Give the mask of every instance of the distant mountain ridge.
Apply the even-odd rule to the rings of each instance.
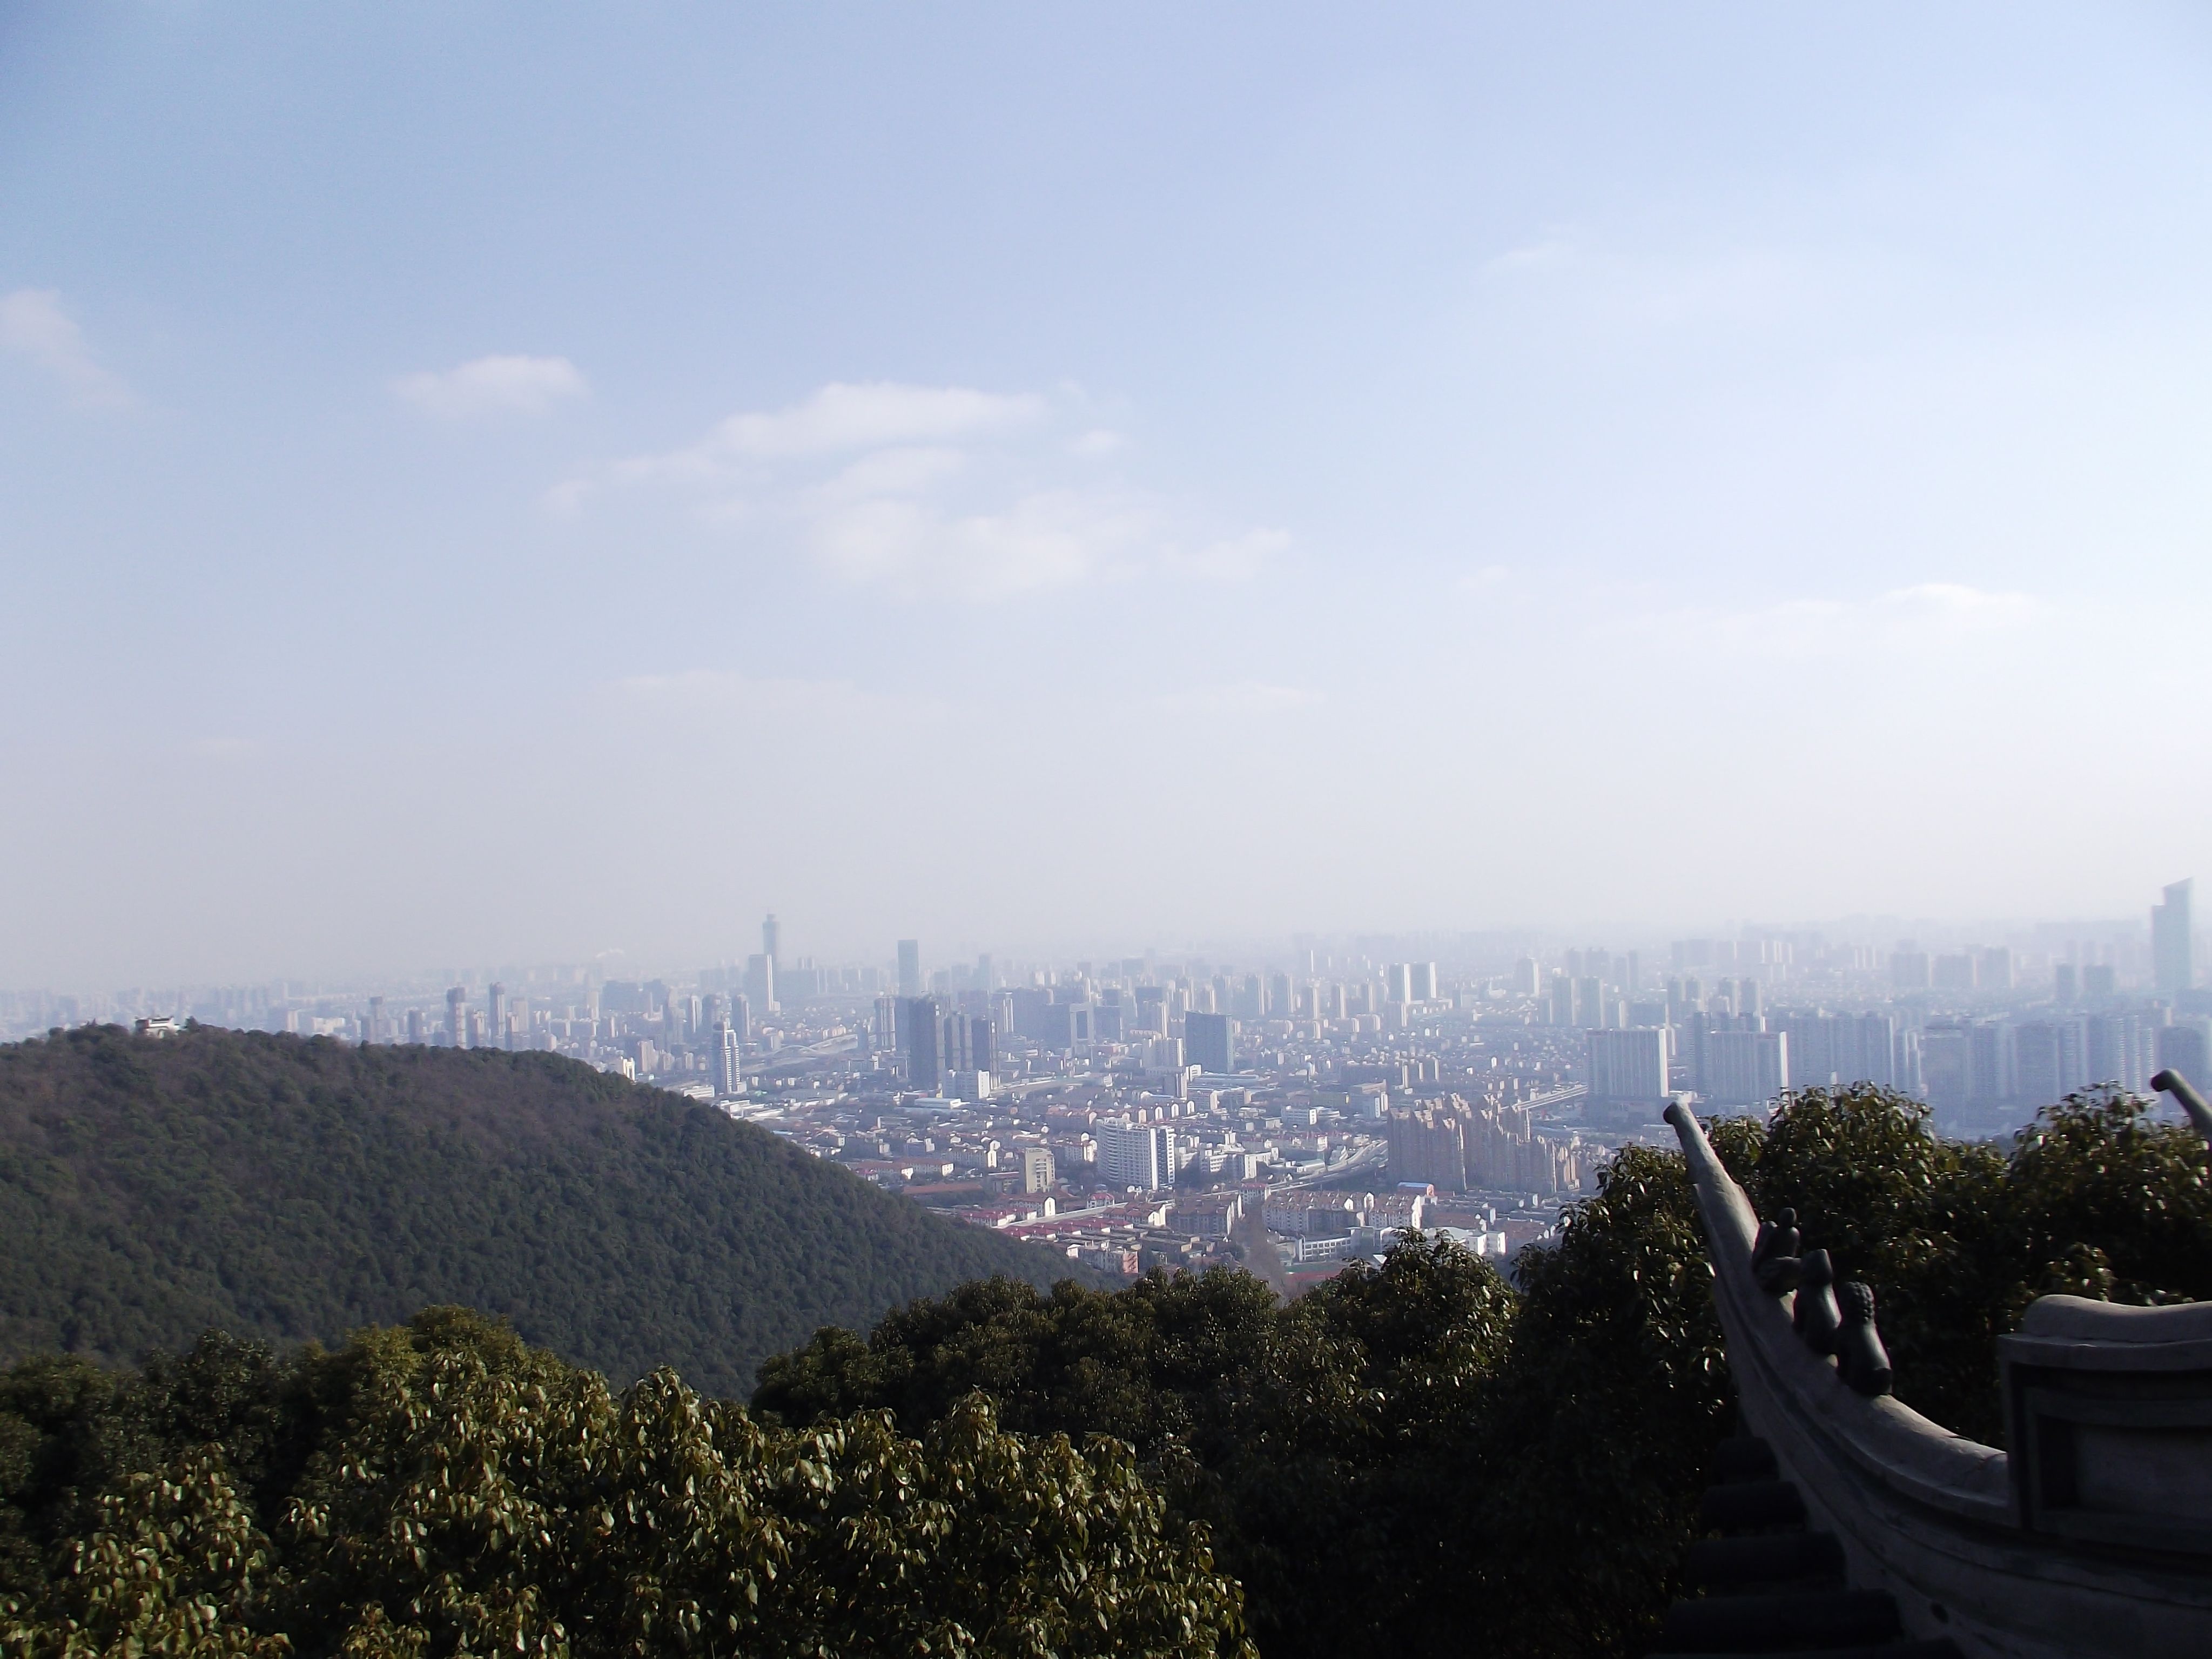
[[[88,1027],[0,1048],[0,1362],[54,1348],[118,1362],[153,1346],[179,1349],[210,1325],[276,1342],[336,1341],[362,1323],[402,1322],[424,1305],[454,1302],[507,1316],[524,1337],[623,1382],[667,1364],[710,1395],[746,1394],[758,1363],[830,1324],[865,1329],[893,1304],[998,1273],[1042,1285],[1078,1274],[1064,1257],[939,1218],[719,1110],[549,1054],[378,1046],[204,1028],[156,1040]]]

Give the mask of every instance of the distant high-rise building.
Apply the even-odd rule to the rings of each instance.
[[[2018,1097],[2035,1108],[2053,1104],[2087,1084],[2086,1033],[2082,1021],[2070,1019],[2032,1021],[2016,1027],[2014,1036]]]
[[[1414,1002],[1431,1002],[1438,999],[1437,964],[1433,962],[1418,962],[1408,964],[1410,996],[1408,1000]]]
[[[507,1029],[507,992],[503,982],[495,981],[489,987],[487,1012],[487,1024],[495,1044],[503,1047]]]
[[[447,993],[447,1033],[448,1045],[457,1048],[467,1046],[467,1013],[465,988],[455,985]]]
[[[1169,1030],[1168,993],[1166,988],[1154,985],[1139,985],[1135,991],[1135,1029],[1165,1036]]]
[[[1622,1030],[1591,1030],[1586,1033],[1586,1079],[1589,1098],[1594,1104],[1639,1105],[1656,1112],[1669,1094],[1669,1031],[1663,1025]]]
[[[2154,978],[2158,993],[2170,996],[2191,989],[2194,986],[2192,898],[2193,879],[2185,879],[2163,888],[2163,902],[2153,908],[2151,915]]]
[[[748,957],[744,976],[744,994],[755,1009],[765,1016],[777,1012],[777,988],[775,966],[773,959],[763,953]]]
[[[2131,1091],[2140,1092],[2147,1086],[2148,1075],[2155,1067],[2155,1030],[2138,1015],[2117,1013],[2094,1014],[2086,1020],[2086,1066],[2090,1084],[2111,1083]]]
[[[710,1083],[717,1097],[733,1097],[743,1093],[742,1073],[739,1040],[734,1029],[726,1022],[715,1028],[714,1042],[710,1048]]]
[[[896,949],[899,995],[907,998],[918,997],[923,994],[924,987],[918,939],[903,939],[897,942]]]
[[[1165,1125],[1108,1125],[1099,1128],[1097,1163],[1101,1177],[1110,1189],[1133,1188],[1149,1192],[1170,1185],[1175,1175],[1172,1131]]]
[[[731,996],[726,1018],[741,1044],[753,1040],[750,1021],[752,1004],[748,995],[739,994]]]
[[[1389,963],[1385,969],[1385,1000],[1389,1002],[1401,1005],[1413,1000],[1413,963]]]
[[[1985,989],[2011,990],[2015,983],[2013,956],[2009,947],[1987,947],[1980,952],[1978,969],[1979,988]]]
[[[1753,1106],[1766,1104],[1790,1085],[1791,1077],[1787,1036],[1778,1031],[1711,1030],[1703,1039],[1703,1095],[1714,1104]]]
[[[1020,1164],[1024,1194],[1036,1194],[1050,1191],[1056,1181],[1055,1159],[1048,1148],[1033,1146],[1023,1148]]]
[[[363,1041],[372,1043],[384,1043],[390,1042],[390,1033],[385,1009],[386,1004],[382,995],[371,995]]]
[[[978,955],[975,972],[975,982],[976,988],[988,993],[998,988],[993,957],[988,952]]]
[[[1978,960],[1974,953],[1967,951],[1936,955],[1931,964],[1933,988],[1941,990],[1962,991],[1976,988]]]
[[[2062,1006],[2074,1003],[2079,994],[2077,969],[2073,963],[2063,963],[2055,965],[2053,970],[2053,999]]]
[[[1510,990],[1514,995],[1532,997],[1540,994],[1541,982],[1539,964],[1534,957],[1523,957],[1516,960],[1510,978]]]
[[[942,1086],[945,1061],[943,1047],[943,1009],[935,997],[921,996],[902,999],[899,1009],[907,1079],[910,1085],[934,1096]]]
[[[1901,947],[1892,954],[1890,960],[1890,979],[1893,988],[1899,991],[1925,990],[1931,987],[1931,961],[1927,953],[1910,947]]]
[[[1282,1018],[1295,1018],[1297,1013],[1295,990],[1291,976],[1285,973],[1278,973],[1273,976],[1270,985],[1269,1008],[1273,1017]]]
[[[1597,975],[1586,975],[1577,982],[1575,989],[1575,1022],[1587,1028],[1601,1026],[1605,1024],[1602,981]]]
[[[407,1041],[410,1045],[420,1046],[425,1043],[427,1036],[422,1011],[418,1008],[411,1008],[407,1011],[406,1022]]]
[[[763,953],[772,964],[780,963],[780,928],[776,915],[771,912],[765,918],[762,927]]]
[[[1228,1015],[1193,1012],[1185,1017],[1184,1044],[1190,1061],[1206,1073],[1224,1076],[1234,1073],[1234,1023]]]
[[[2081,994],[2086,999],[2104,1000],[2113,998],[2118,994],[2117,969],[2112,963],[2082,964],[2081,971]]]
[[[1736,1012],[1741,1015],[1756,1018],[1761,1012],[1759,983],[1755,978],[1746,977],[1738,981],[1736,1000]]]
[[[1265,980],[1259,974],[1252,974],[1245,976],[1239,996],[1237,1011],[1243,1018],[1258,1020],[1267,1018],[1269,1012]]]

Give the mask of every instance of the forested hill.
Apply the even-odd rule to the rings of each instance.
[[[521,1336],[623,1382],[667,1364],[710,1395],[743,1395],[761,1360],[829,1324],[866,1328],[893,1304],[995,1273],[1046,1283],[1071,1271],[1063,1257],[938,1218],[717,1110],[548,1054],[340,1045],[331,1041],[198,1028],[161,1040],[93,1026],[0,1048],[0,1361],[58,1348],[113,1363],[154,1346],[180,1349],[210,1325],[274,1341],[337,1340],[362,1323],[402,1322],[426,1304],[457,1303],[508,1316]]]

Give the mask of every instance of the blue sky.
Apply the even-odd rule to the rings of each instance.
[[[904,933],[965,949],[1127,948],[1302,929],[1699,925],[1877,912],[1959,917],[2129,914],[2205,846],[2212,338],[2212,24],[2190,7],[1372,7],[31,6],[0,8],[0,982],[206,978],[628,952],[680,965],[732,953],[773,907],[797,951],[872,955]]]

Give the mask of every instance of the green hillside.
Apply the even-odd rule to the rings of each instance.
[[[711,1395],[743,1395],[761,1360],[829,1324],[866,1328],[895,1304],[996,1273],[1044,1283],[1070,1272],[1064,1258],[943,1219],[716,1110],[547,1054],[371,1046],[207,1029],[151,1041],[106,1027],[0,1048],[0,1361],[56,1348],[114,1363],[155,1346],[180,1349],[211,1325],[279,1343],[337,1340],[363,1323],[402,1322],[425,1304],[462,1304],[509,1317],[522,1337],[623,1382],[665,1364]]]

